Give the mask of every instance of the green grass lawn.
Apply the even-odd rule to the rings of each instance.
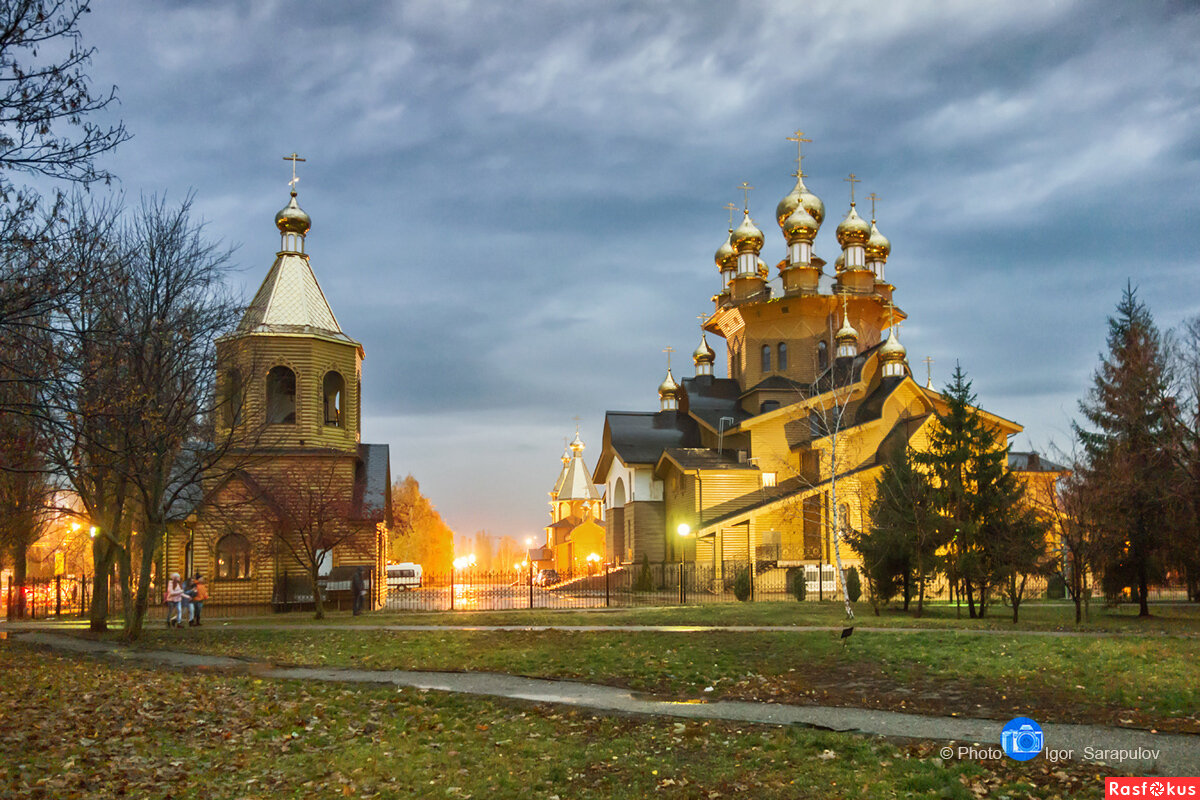
[[[901,633],[859,631],[843,644],[835,634],[822,631],[701,631],[683,632],[522,630],[518,631],[450,631],[332,630],[297,626],[280,629],[217,627],[177,631],[149,629],[139,645],[148,648],[172,648],[294,665],[395,669],[490,671],[527,676],[583,680],[673,696],[733,697],[776,701],[858,705],[997,718],[1022,711],[1042,721],[1086,721],[1154,727],[1170,723],[1198,731],[1200,639],[1157,636],[1048,637],[1014,634],[966,635],[953,631]]]
[[[328,613],[328,620],[339,624],[470,625],[739,625],[840,626],[847,623],[842,603],[768,601],[764,602],[659,607],[574,610],[523,609],[481,612],[376,612],[357,617],[337,612]],[[1010,608],[994,605],[985,619],[968,619],[966,609],[941,603],[927,605],[922,618],[896,608],[887,608],[877,617],[868,603],[855,604],[855,624],[862,627],[949,628],[965,630],[1013,630],[1148,633],[1200,635],[1200,604],[1152,604],[1152,617],[1139,619],[1136,605],[1124,604],[1111,609],[1094,602],[1088,619],[1076,627],[1072,604],[1039,602],[1022,604],[1019,624],[1012,624]],[[221,619],[234,624],[254,624],[269,620],[271,625],[309,624],[312,615],[295,613],[241,620],[237,618]],[[215,607],[204,612],[215,619],[221,612]]]
[[[1083,765],[1012,762],[941,762],[934,743],[901,743],[801,729],[604,716],[547,706],[403,689],[276,681],[165,669],[151,670],[103,660],[47,654],[10,641],[0,642],[0,698],[5,736],[0,737],[0,796],[27,798],[325,798],[339,797],[506,798],[752,798],[1035,797],[1099,798],[1103,795],[1099,768]]]

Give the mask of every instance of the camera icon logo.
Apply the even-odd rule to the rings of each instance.
[[[1002,730],[1001,742],[1003,750],[1010,758],[1020,761],[1027,761],[1033,759],[1044,749],[1044,734],[1039,724],[1031,718],[1025,717],[1018,717],[1009,721]]]

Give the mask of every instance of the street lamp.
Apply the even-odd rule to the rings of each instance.
[[[534,560],[532,550],[534,541],[533,537],[527,537],[526,542],[528,548],[527,553],[529,564],[529,576],[528,580],[529,598],[529,608],[532,609],[534,604],[533,589],[533,582]]]
[[[679,579],[680,585],[680,602],[682,606],[686,601],[686,595],[684,575],[684,552],[682,544],[679,549],[679,555],[680,575]],[[681,523],[677,528],[677,532],[680,537],[688,537],[691,533],[690,526],[686,523]]]

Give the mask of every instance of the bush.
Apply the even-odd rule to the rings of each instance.
[[[735,577],[733,590],[736,599],[743,602],[749,600],[751,593],[751,582],[749,569],[740,569]]]
[[[861,580],[856,567],[849,567],[846,571],[845,577],[847,594],[851,602],[858,602],[861,596],[862,592]]]
[[[1066,597],[1066,586],[1065,581],[1060,574],[1056,573],[1050,576],[1047,582],[1047,586],[1045,596],[1048,599],[1062,599]]]
[[[789,569],[788,574],[789,586],[789,590],[796,600],[800,602],[804,601],[806,597],[806,577],[804,569]]]
[[[648,555],[644,554],[642,564],[638,574],[635,579],[633,587],[634,591],[647,592],[653,590],[653,578],[650,565],[648,559]]]

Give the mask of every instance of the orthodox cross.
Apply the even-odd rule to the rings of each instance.
[[[797,129],[792,136],[786,137],[786,140],[797,142],[797,163],[796,176],[799,177],[803,175],[802,168],[802,143],[811,143],[812,139],[803,138],[803,132]]]
[[[851,204],[854,205],[855,201],[855,184],[862,181],[856,177],[854,173],[850,173],[848,178],[843,180],[850,183]]]
[[[743,191],[744,195],[744,203],[745,213],[749,214],[748,213],[748,197],[749,191],[755,188],[744,181],[738,188]]]
[[[701,315],[697,315],[697,319],[700,321],[702,329],[707,320],[709,315],[703,314],[699,314]]]
[[[872,192],[867,196],[871,199],[872,205],[872,221],[875,222],[876,212],[876,201],[881,199],[876,193]]]
[[[297,153],[293,152],[292,154],[283,157],[283,160],[290,160],[292,163],[292,177],[288,184],[292,191],[295,192],[295,186],[298,182],[298,178],[296,175],[296,162],[305,162],[306,159],[299,157]]]
[[[894,318],[894,307],[893,303],[889,299],[888,306],[888,326],[890,330],[895,325]]]
[[[663,352],[667,354],[667,361],[668,371],[670,371],[670,365],[671,353],[674,351],[674,347],[667,346],[669,347],[664,348]]]
[[[934,361],[931,357],[928,356],[923,360],[927,367],[927,385],[931,385],[932,380],[931,377],[931,368]]]
[[[578,434],[579,432],[581,417],[578,415],[572,417],[576,424],[576,433]]]
[[[724,208],[728,210],[729,214],[729,230],[732,231],[733,227],[733,216],[736,209],[736,205],[731,202],[725,205]]]

